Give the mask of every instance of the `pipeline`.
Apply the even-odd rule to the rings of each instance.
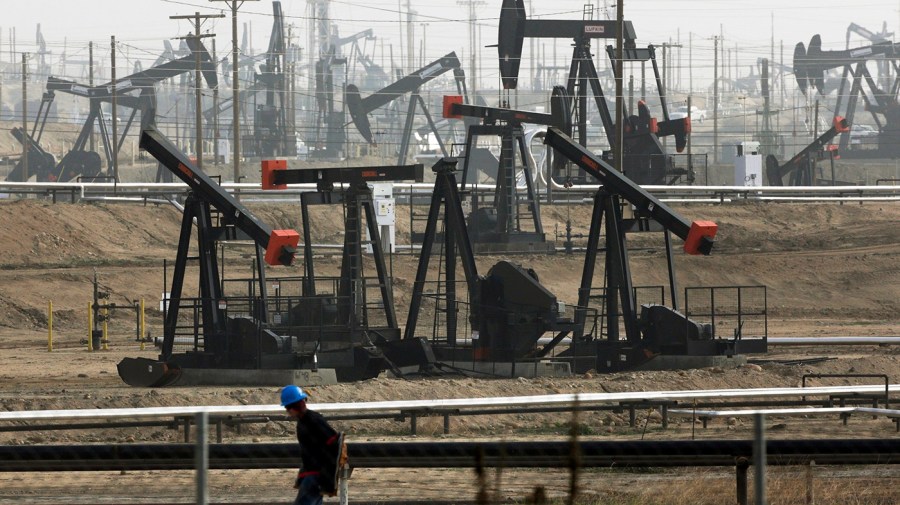
[[[570,441],[487,442],[361,442],[347,444],[351,466],[358,468],[474,468],[479,460],[484,467],[565,468],[571,464],[572,445]],[[195,468],[195,444],[108,444],[104,445],[60,445],[0,446],[0,472],[65,471],[90,471],[187,470]],[[578,441],[581,467],[674,467],[733,466],[739,458],[753,458],[753,440],[686,440],[678,441]],[[817,465],[900,464],[900,439],[837,439],[769,440],[766,447],[767,465],[800,465],[815,461]],[[213,444],[209,446],[209,469],[297,468],[298,458],[295,443]]]

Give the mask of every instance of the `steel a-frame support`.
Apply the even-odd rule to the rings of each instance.
[[[199,282],[202,346],[195,341],[194,350],[202,350],[211,360],[210,365],[223,364],[228,354],[229,344],[227,340],[225,307],[220,307],[219,302],[225,298],[220,277],[216,246],[217,241],[248,237],[240,235],[234,227],[214,227],[210,202],[195,192],[191,192],[186,199],[169,297],[166,308],[164,327],[164,336],[160,359],[165,361],[171,358],[176,337],[184,283],[193,228],[197,224],[197,260],[199,264]],[[256,247],[256,267],[258,274],[260,307],[266,307],[265,264],[261,247]],[[254,315],[259,320],[266,321],[265,309]]]
[[[457,308],[455,283],[456,273],[457,252],[463,268],[469,293],[469,304],[473,307],[469,312],[473,329],[478,327],[476,307],[479,299],[477,287],[478,276],[472,247],[467,230],[455,174],[457,160],[453,158],[442,158],[431,168],[436,174],[436,178],[428,215],[425,232],[403,339],[414,339],[432,250],[434,245],[442,210],[443,210],[443,228],[445,272],[445,293],[447,320],[447,334],[448,344],[452,345],[456,344],[457,323],[456,316]]]
[[[366,182],[357,182],[345,191],[320,191],[301,194],[301,211],[304,233],[304,274],[303,292],[304,296],[316,296],[315,277],[309,209],[309,205],[343,204],[345,208],[344,231],[345,236],[338,293],[340,321],[347,321],[352,329],[368,326],[365,311],[361,310],[360,301],[364,298],[363,259],[363,229],[362,220],[364,216],[370,240],[387,326],[391,328],[398,328],[394,302],[371,190]]]

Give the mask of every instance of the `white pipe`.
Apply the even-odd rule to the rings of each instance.
[[[900,345],[900,337],[892,336],[894,337],[859,336],[861,337],[768,337],[766,340],[768,345],[777,346],[808,346],[823,345],[827,346],[834,345]],[[538,344],[546,345],[552,341],[552,337],[543,337],[538,339]],[[568,344],[571,343],[571,338],[565,337],[560,343]]]
[[[647,392],[589,393],[498,397],[387,401],[356,403],[339,403],[309,404],[311,409],[321,413],[349,413],[392,412],[404,410],[423,410],[473,408],[566,405],[580,405],[616,403],[627,401],[655,401],[674,400],[685,401],[707,399],[730,399],[772,397],[816,397],[843,394],[874,394],[887,391],[883,385],[813,387],[661,391]],[[96,409],[6,411],[0,412],[0,421],[21,421],[75,419],[151,418],[194,415],[203,412],[213,415],[284,415],[284,408],[277,404],[260,405],[198,406]],[[888,393],[897,393],[900,389],[900,383],[887,386]]]

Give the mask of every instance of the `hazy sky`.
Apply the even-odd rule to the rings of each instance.
[[[777,45],[783,40],[785,63],[789,65],[794,45],[818,33],[822,35],[825,48],[844,48],[847,27],[851,21],[878,32],[886,20],[889,31],[896,31],[900,22],[900,1],[772,0],[630,0],[625,3],[625,17],[633,22],[640,43],[682,42],[682,66],[687,66],[689,34],[693,34],[692,50],[695,67],[711,66],[712,44],[710,37],[723,33],[725,47],[736,51],[739,61],[748,65],[759,57],[769,55],[773,25]],[[231,45],[231,22],[226,3],[201,0],[94,0],[67,1],[33,0],[22,2],[3,1],[5,7],[0,23],[2,38],[0,60],[9,61],[9,29],[15,26],[18,52],[33,51],[36,24],[40,23],[50,51],[57,55],[62,53],[65,39],[69,56],[86,55],[87,40],[93,40],[98,51],[108,51],[110,35],[115,35],[122,51],[132,58],[153,59],[162,49],[162,39],[182,35],[192,29],[187,21],[170,20],[168,16],[225,11],[228,17],[207,22],[203,30],[212,29],[217,33],[219,56],[225,56]],[[465,62],[468,51],[468,8],[459,1],[351,1],[332,0],[331,16],[343,37],[371,27],[382,42],[377,54],[393,54],[398,62],[400,54],[400,18],[406,19],[407,5],[419,15],[415,23],[417,63],[422,30],[426,33],[424,61],[430,61],[454,49]],[[258,53],[265,49],[271,28],[271,1],[245,1],[240,11],[239,22],[251,22],[254,48]],[[532,2],[525,0],[535,17],[581,19],[586,1]],[[501,0],[484,0],[475,8],[482,46],[495,43]],[[294,33],[300,33],[299,45],[307,47],[308,19],[306,1],[286,0],[281,3],[289,23],[295,24]],[[482,49],[482,79],[496,80],[496,49]],[[602,18],[604,5],[608,3],[610,15],[615,16],[614,3],[594,0],[593,4]],[[560,58],[569,51],[567,42],[559,44]],[[866,45],[858,37],[856,45]]]

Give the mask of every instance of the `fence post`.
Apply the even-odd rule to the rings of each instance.
[[[350,472],[349,467],[344,467],[339,470],[340,474],[339,485],[339,499],[341,505],[349,505],[349,484]]]
[[[756,505],[766,505],[766,486],[765,479],[767,458],[766,449],[765,418],[764,414],[754,414],[754,441],[753,445],[754,483],[754,492]]]
[[[814,505],[815,503],[813,480],[813,471],[815,464],[815,460],[811,460],[807,466],[806,471],[806,505]]]
[[[93,352],[93,347],[92,343],[93,335],[93,319],[92,310],[93,306],[92,302],[88,302],[88,326],[87,343],[89,352]]]
[[[197,428],[195,456],[196,484],[196,499],[195,503],[198,505],[207,505],[209,501],[208,490],[208,465],[209,461],[208,432],[208,412],[198,412],[195,417]]]
[[[109,350],[108,341],[108,329],[109,311],[109,307],[103,307],[103,316],[102,331],[101,350]]]
[[[736,460],[735,471],[736,469],[736,497],[738,505],[748,505],[748,480],[747,476],[749,465],[749,460],[744,457],[738,457]]]
[[[142,352],[145,348],[144,340],[145,332],[145,303],[144,298],[141,298],[140,303],[139,335],[140,349]]]
[[[48,301],[48,352],[53,352],[53,314],[52,301]]]

